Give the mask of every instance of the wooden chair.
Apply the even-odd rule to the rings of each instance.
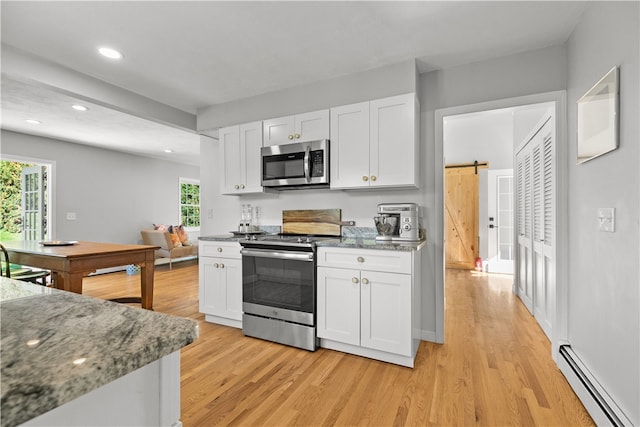
[[[4,260],[2,260],[2,267],[0,270],[0,275],[5,277],[23,281],[27,281],[33,283],[46,286],[46,279],[50,273],[49,271],[14,265],[16,268],[12,273],[11,269],[11,265],[8,253],[5,247],[0,243],[1,250]]]

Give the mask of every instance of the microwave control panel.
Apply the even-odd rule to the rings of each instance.
[[[310,152],[311,173],[311,177],[322,177],[324,174],[324,150],[315,150]]]

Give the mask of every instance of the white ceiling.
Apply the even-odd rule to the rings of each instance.
[[[139,1],[107,1],[36,2],[2,1],[2,43],[192,114],[208,106],[371,69],[415,58],[421,73],[559,44],[566,41],[584,9],[583,2],[390,1],[303,2]],[[174,160],[198,165],[198,136],[95,105],[82,115],[68,110],[74,94],[61,94],[50,88],[36,87],[2,76],[2,128],[21,132],[42,135],[158,157],[163,148],[175,148]],[[122,51],[126,57],[118,62],[105,61],[96,54],[96,47],[107,44]],[[23,121],[27,113],[42,121],[38,131]]]

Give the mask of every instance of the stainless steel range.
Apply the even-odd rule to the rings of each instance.
[[[251,336],[313,351],[317,348],[316,323],[316,244],[319,240],[340,239],[336,237],[297,235],[270,235],[266,236],[250,236],[239,242],[242,246],[243,292],[243,333],[247,336]]]

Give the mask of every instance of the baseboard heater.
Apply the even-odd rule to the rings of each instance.
[[[610,422],[612,426],[621,427],[632,424],[602,388],[592,374],[588,370],[573,350],[570,345],[562,345],[559,349],[560,354],[598,407]],[[585,404],[588,410],[589,405]],[[592,412],[592,417],[596,418]],[[598,424],[598,420],[594,420]]]

